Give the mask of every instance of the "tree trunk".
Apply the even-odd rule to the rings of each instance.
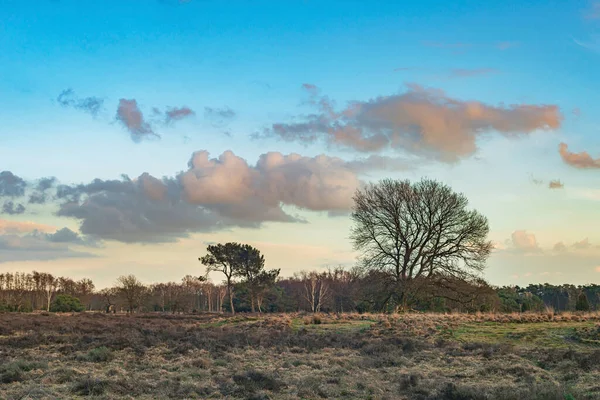
[[[256,300],[259,313],[262,313],[261,305],[262,303],[262,296],[257,296],[257,299]]]
[[[50,309],[50,305],[51,301],[52,293],[53,292],[49,291],[47,293],[47,310],[49,313]]]
[[[235,313],[232,294],[231,282],[229,281],[228,280],[227,290],[229,298],[231,311],[232,315],[236,314]]]

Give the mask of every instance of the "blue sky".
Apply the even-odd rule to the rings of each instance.
[[[330,172],[316,190],[330,190],[332,183],[362,181],[384,177],[417,179],[424,175],[440,179],[468,195],[473,205],[490,218],[491,238],[499,244],[485,276],[493,283],[562,282],[587,283],[600,279],[600,238],[593,223],[600,214],[600,173],[597,166],[581,167],[578,156],[585,150],[593,158],[600,157],[599,124],[596,109],[600,95],[596,74],[599,64],[600,7],[589,1],[483,1],[366,2],[362,1],[105,1],[101,2],[0,0],[0,170],[8,170],[34,185],[38,178],[55,176],[61,184],[89,183],[96,179],[119,179],[122,173],[134,178],[146,172],[157,178],[174,176],[187,169],[192,152],[207,149],[212,159],[229,150],[253,167],[264,152],[297,153],[307,157],[302,168],[324,168],[312,158],[322,153],[348,162],[374,154],[402,158],[404,167],[348,173],[347,169]],[[349,218],[328,216],[327,211],[344,209],[344,200],[292,199],[288,196],[279,200],[289,215],[299,215],[310,223],[284,223],[272,215],[251,229],[228,213],[228,230],[201,229],[176,242],[142,244],[91,225],[82,215],[83,209],[72,211],[69,218],[58,216],[55,202],[29,205],[26,212],[0,215],[0,221],[43,223],[48,234],[65,226],[84,236],[104,231],[100,247],[86,248],[79,243],[56,242],[33,260],[0,241],[0,269],[18,270],[38,269],[91,277],[109,285],[114,274],[129,270],[147,281],[174,279],[201,269],[196,260],[206,242],[228,240],[253,241],[267,256],[270,266],[283,268],[284,273],[336,263],[350,264],[355,259],[348,240]],[[292,124],[321,111],[310,101],[326,99],[337,110],[344,110],[351,101],[380,105],[381,97],[408,94],[419,96],[428,93],[439,101],[476,102],[492,112],[514,105],[523,105],[523,116],[499,113],[476,141],[476,151],[464,151],[451,163],[403,148],[387,148],[370,153],[326,139],[308,143],[297,136],[287,141],[273,134],[257,139],[251,135],[268,131],[275,124]],[[120,100],[133,100],[148,128],[161,137],[132,140],[132,115]],[[193,113],[167,123],[168,111],[186,107]],[[553,250],[557,242],[570,246],[587,238],[590,245],[575,246],[566,253]],[[102,104],[95,115],[80,104],[90,98]],[[575,156],[568,163],[557,151],[562,141]],[[452,140],[429,150],[448,156]],[[225,188],[200,201],[228,199]],[[427,127],[437,116],[409,116]],[[289,260],[290,248],[308,256],[302,260]],[[59,95],[70,88],[69,104],[61,105]],[[532,115],[528,106],[555,106]],[[560,123],[547,129],[542,126],[560,114]],[[550,180],[560,180],[564,188],[548,189]],[[317,86],[318,95],[302,88],[303,83]],[[215,174],[210,182],[222,186],[224,177]],[[499,126],[511,126],[509,134],[497,133]],[[233,163],[229,172],[241,173]],[[28,235],[26,227],[18,235]]]

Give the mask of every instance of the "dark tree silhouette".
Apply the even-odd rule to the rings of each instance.
[[[206,274],[215,271],[221,272],[225,275],[226,279],[227,294],[230,302],[231,313],[235,315],[235,311],[233,301],[233,280],[236,273],[240,258],[241,244],[231,242],[223,244],[209,245],[207,249],[208,254],[198,259],[203,265],[207,266]]]
[[[274,284],[276,279],[279,274],[279,270],[265,271],[265,258],[259,250],[247,244],[242,244],[230,242],[225,244],[209,245],[207,249],[208,254],[198,259],[207,267],[207,273],[214,271],[222,272],[226,276],[227,292],[230,302],[231,312],[235,313],[233,301],[233,278],[240,277],[247,286],[249,291],[251,307],[252,312],[255,312],[255,304],[259,304],[259,309],[264,290],[270,285]]]
[[[397,309],[405,309],[415,298],[421,284],[443,284],[445,279],[452,280],[460,279],[467,280],[475,279],[478,273],[484,269],[486,260],[492,250],[492,243],[486,239],[489,231],[487,218],[475,211],[467,209],[468,201],[464,195],[456,193],[448,186],[433,180],[424,179],[416,183],[386,179],[358,190],[355,194],[353,211],[351,216],[354,223],[351,233],[354,248],[361,252],[361,266],[367,270],[382,272],[385,280],[386,301],[393,301]]]
[[[590,307],[588,299],[585,293],[585,292],[582,291],[577,298],[576,305],[576,310],[579,311],[589,311]]]
[[[125,276],[120,276],[117,280],[118,288],[123,295],[127,303],[129,313],[132,313],[139,308],[142,303],[143,298],[146,291],[145,285],[140,282],[134,275],[129,275]]]
[[[261,271],[257,276],[253,284],[254,288],[253,287],[257,307],[259,312],[262,313],[262,307],[263,301],[265,296],[268,292],[275,284],[280,273],[280,269],[275,269],[267,271]]]
[[[250,297],[251,311],[255,313],[255,304],[257,304],[260,311],[260,303],[262,303],[262,294],[266,289],[274,284],[279,274],[279,270],[275,270],[267,271],[264,269],[265,265],[265,261],[264,257],[259,250],[247,244],[239,245],[238,252],[238,261],[235,266],[234,275],[242,278],[244,283],[247,285]]]

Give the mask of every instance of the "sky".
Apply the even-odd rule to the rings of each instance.
[[[205,270],[198,260],[208,244],[229,241],[249,243],[263,252],[269,268],[280,268],[284,277],[297,271],[354,265],[357,255],[350,242],[352,194],[363,184],[385,178],[418,180],[425,177],[439,180],[469,197],[469,205],[489,218],[491,239],[496,245],[483,276],[493,285],[544,283],[600,283],[600,117],[597,112],[600,96],[600,4],[588,1],[364,1],[108,0],[93,3],[70,0],[0,0],[0,225],[0,272],[37,270],[76,278],[91,277],[99,288],[112,285],[119,275],[133,273],[144,282],[177,281],[186,274],[201,275]]]

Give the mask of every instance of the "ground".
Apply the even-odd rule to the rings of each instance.
[[[306,314],[225,316],[216,314],[188,315],[109,315],[98,313],[62,314],[6,314],[0,314],[0,399],[95,397],[109,399],[144,398],[317,399],[321,398],[374,399],[600,399],[600,314],[447,315],[425,314],[381,315],[310,315]]]

